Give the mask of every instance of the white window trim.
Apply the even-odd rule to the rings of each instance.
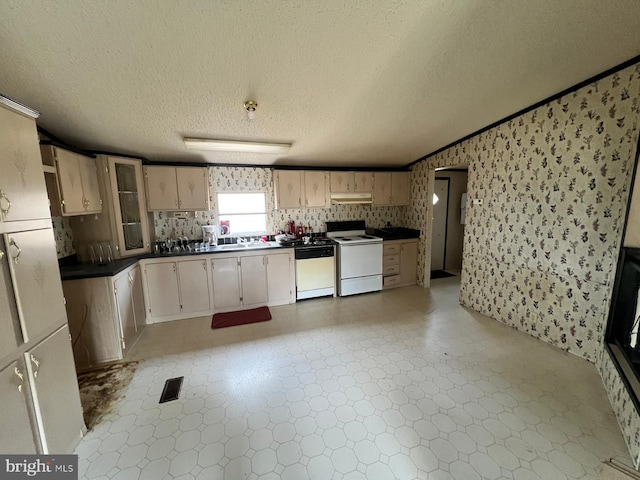
[[[237,234],[219,235],[219,238],[230,238],[238,236],[256,236],[269,234],[266,230],[268,226],[267,207],[267,196],[268,192],[264,190],[249,190],[245,191],[229,190],[228,191],[220,190],[214,192],[215,198],[217,221],[218,226],[220,226],[220,217],[221,215],[219,207],[219,194],[228,194],[232,195],[245,194],[263,194],[264,196],[265,212],[234,213],[230,214],[221,214],[224,215],[236,215],[240,216],[245,215],[265,215],[265,231],[242,232],[241,234]]]

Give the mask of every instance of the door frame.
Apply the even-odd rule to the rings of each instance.
[[[450,194],[451,178],[447,177],[434,177],[434,194],[435,190],[436,181],[446,181],[447,185],[446,205],[445,222],[444,248],[443,257],[443,261],[442,270],[446,270],[446,263],[447,245],[448,233],[449,211],[449,198]],[[431,245],[433,246],[433,225],[432,227]],[[431,261],[429,267],[431,273]],[[434,219],[432,215],[432,226]],[[433,201],[431,199],[432,203],[431,204],[433,208]],[[433,209],[433,210],[434,213],[435,209]]]

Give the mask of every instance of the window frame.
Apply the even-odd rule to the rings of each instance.
[[[227,217],[232,216],[248,216],[263,215],[264,219],[265,229],[262,231],[258,230],[242,232],[234,232],[231,229],[229,234],[224,235],[220,234],[219,237],[223,238],[227,238],[239,236],[253,236],[266,235],[268,226],[267,210],[267,192],[263,190],[258,191],[219,191],[215,192],[216,196],[216,205],[217,223],[219,227],[222,215]],[[264,212],[259,211],[239,213],[220,213],[220,195],[254,195],[257,194],[261,194],[264,199]]]

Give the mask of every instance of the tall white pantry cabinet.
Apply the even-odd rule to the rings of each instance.
[[[72,453],[85,431],[57,258],[35,120],[38,113],[0,95],[0,401],[3,411],[0,427],[0,452],[7,454]]]

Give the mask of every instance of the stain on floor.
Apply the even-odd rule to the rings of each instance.
[[[83,409],[84,420],[88,430],[92,429],[108,414],[112,412],[118,401],[124,394],[126,387],[130,384],[139,362],[123,362],[102,367],[78,375],[81,402]]]

